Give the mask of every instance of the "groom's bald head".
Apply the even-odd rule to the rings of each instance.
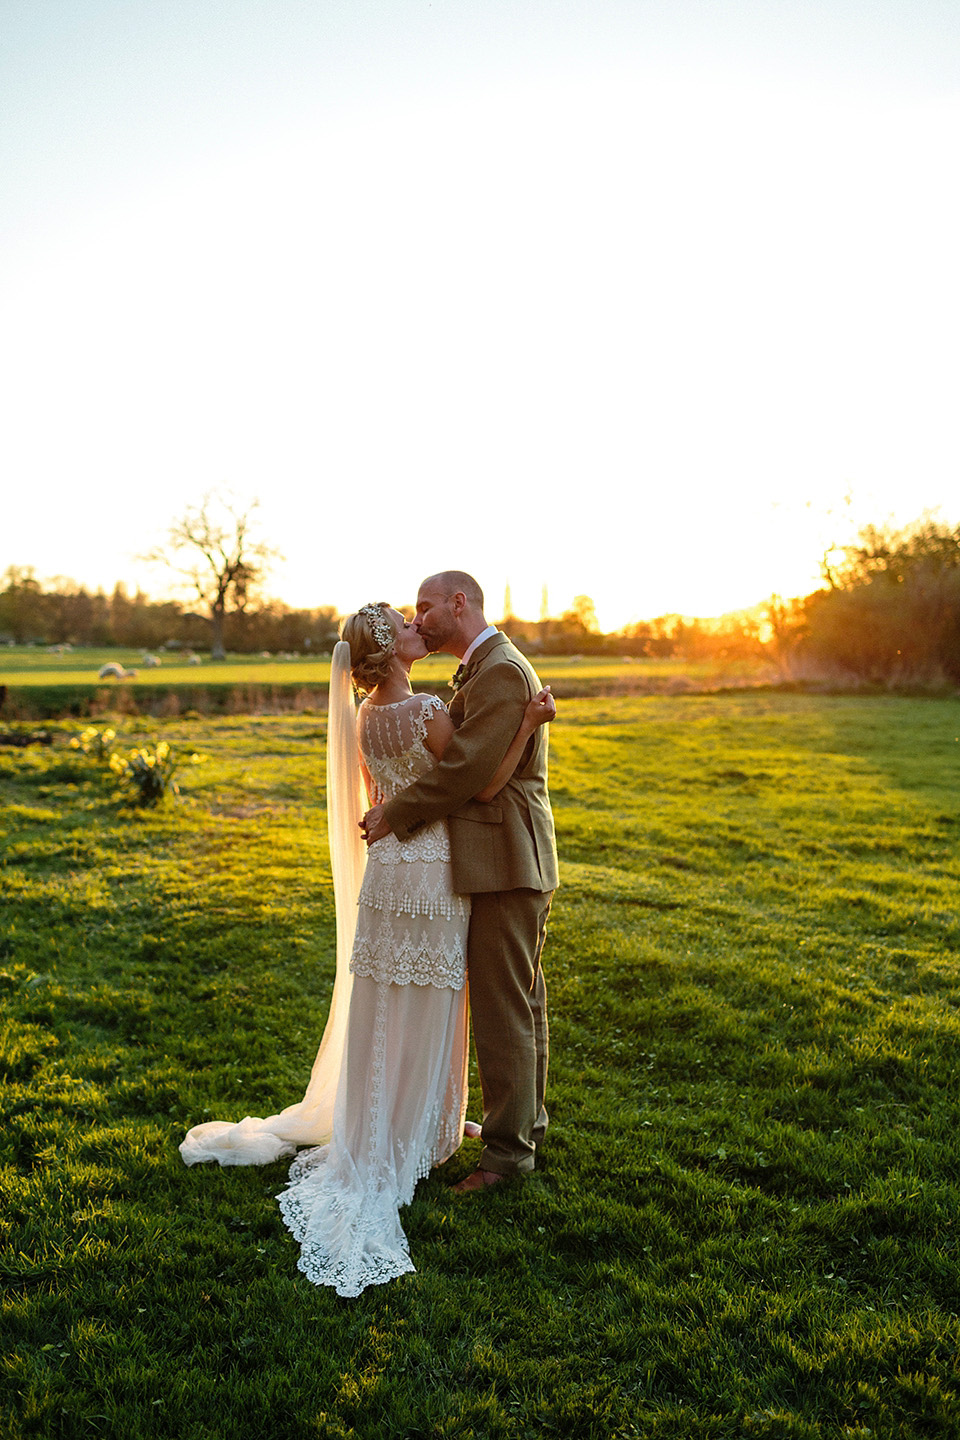
[[[439,592],[449,597],[459,593],[463,595],[467,603],[482,613],[484,605],[484,598],[482,590],[476,579],[466,572],[458,570],[445,570],[425,579],[420,586],[421,593],[428,588],[433,592]]]
[[[466,572],[446,569],[423,580],[418,592],[415,622],[428,649],[433,652],[442,650],[460,657],[472,641],[486,626],[483,611],[484,599],[482,589],[474,578]]]

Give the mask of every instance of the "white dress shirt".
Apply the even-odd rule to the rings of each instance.
[[[470,643],[461,660],[461,666],[465,669],[477,648],[487,640],[498,633],[496,626],[490,625],[485,629]]]

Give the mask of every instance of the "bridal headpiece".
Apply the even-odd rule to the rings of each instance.
[[[357,613],[366,620],[376,642],[383,651],[387,651],[394,645],[396,636],[392,625],[384,613],[384,606],[380,603],[363,605]]]

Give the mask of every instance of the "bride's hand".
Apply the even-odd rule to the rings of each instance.
[[[549,686],[545,686],[525,707],[524,718],[526,723],[533,729],[544,723],[552,721],[556,715],[556,704]]]
[[[383,806],[379,804],[372,807],[365,815],[360,823],[361,833],[368,847],[391,832],[390,828],[383,818]]]

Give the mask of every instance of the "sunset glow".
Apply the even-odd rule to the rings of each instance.
[[[960,120],[955,64],[959,41],[940,8],[879,6],[839,29],[825,6],[777,6],[782,28],[757,33],[746,5],[669,5],[595,7],[482,4],[252,7],[202,0],[129,10],[86,0],[62,8],[60,25],[23,0],[5,7],[6,217],[3,227],[3,510],[0,569],[12,564],[110,589],[118,579],[159,596],[168,581],[133,558],[161,539],[168,520],[213,487],[260,499],[263,533],[286,554],[269,589],[292,606],[412,600],[421,575],[450,564],[474,571],[498,615],[508,583],[516,614],[537,618],[544,584],[555,614],[589,593],[604,629],[665,613],[712,615],[816,588],[822,553],[868,523],[907,522],[928,508],[960,520],[956,396],[960,391],[960,196],[952,180]]]

